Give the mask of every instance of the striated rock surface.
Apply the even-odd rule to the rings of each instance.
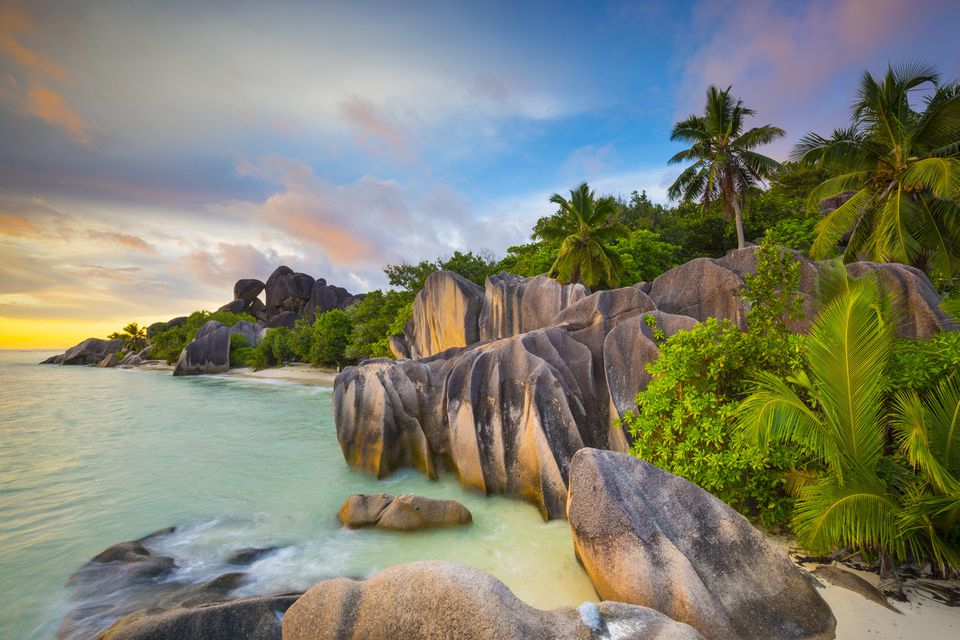
[[[229,369],[230,337],[234,334],[244,335],[251,346],[256,346],[259,336],[257,326],[243,320],[228,328],[218,321],[210,320],[199,329],[192,341],[185,346],[176,363],[173,376],[223,373]]]
[[[110,353],[101,360],[96,366],[98,368],[112,368],[117,366],[121,362],[115,353]]]
[[[361,469],[379,478],[384,477],[401,467],[412,466],[432,478],[436,478],[439,460],[447,453],[449,439],[444,426],[444,409],[442,401],[445,360],[423,361],[376,359],[369,360],[358,366],[345,368],[335,379],[334,414],[338,437],[346,462],[352,467]]]
[[[574,453],[583,446],[608,446],[608,426],[599,409],[601,395],[593,385],[592,356],[589,350],[560,328],[550,328],[483,344],[463,352],[452,361],[445,387],[445,400],[452,466],[462,485],[489,494],[503,494],[525,499],[536,504],[545,518],[563,517],[568,464]]]
[[[691,317],[653,311],[626,319],[611,330],[606,336],[603,343],[603,361],[605,378],[609,396],[611,418],[620,419],[625,412],[636,409],[636,394],[647,387],[651,375],[646,371],[646,365],[655,361],[660,354],[655,332],[660,331],[664,340],[680,331],[687,331],[696,326],[697,321]],[[625,450],[624,446],[615,449]]]
[[[779,549],[774,548],[744,517],[694,484],[631,456],[615,452],[584,449],[576,454],[571,466],[567,513],[576,551],[601,598],[647,606],[694,627],[707,639],[766,639],[835,638],[836,619],[810,582]]]
[[[531,607],[516,597],[505,585],[489,575],[467,566],[445,562],[419,562],[391,567],[367,580],[359,581],[342,578],[321,582],[310,589],[287,610],[282,627],[284,640],[316,640],[330,638],[362,638],[366,640],[395,640],[402,638],[425,640],[577,640],[626,639],[649,640],[695,640],[702,637],[693,629],[646,608],[616,603],[585,604],[579,609],[563,607],[548,612]]]
[[[463,347],[479,341],[479,318],[483,301],[484,289],[457,274],[446,270],[432,273],[426,280],[424,287],[416,296],[413,306],[413,316],[404,331],[408,352],[412,358],[428,357],[455,347]]]
[[[846,265],[847,272],[850,276],[859,277],[872,273],[877,273],[883,286],[892,293],[894,300],[893,309],[900,314],[899,334],[907,338],[927,339],[939,331],[956,331],[958,326],[938,307],[943,302],[926,275],[918,269],[905,265],[893,263],[880,264],[869,262],[857,262]]]
[[[334,309],[345,309],[363,297],[355,296],[344,288],[327,284],[325,279],[319,278],[314,283],[308,300],[303,310],[305,314],[315,316]]]
[[[284,311],[300,314],[309,300],[315,281],[313,277],[303,273],[294,272],[288,267],[280,265],[271,275],[265,283],[265,300],[266,312],[269,317],[273,317]]]
[[[740,298],[739,293],[744,284],[743,279],[732,270],[709,258],[697,258],[666,272],[655,279],[651,286],[649,295],[658,310],[673,314],[690,316],[699,321],[712,317],[728,319],[745,330],[747,305]]]
[[[554,325],[554,319],[562,310],[588,296],[588,290],[581,284],[562,285],[555,279],[545,276],[525,278],[506,273],[501,273],[486,278],[483,305],[479,322],[479,340],[484,341],[513,336]]]
[[[67,350],[64,354],[48,359],[45,363],[51,364],[76,365],[96,365],[103,361],[108,355],[113,354],[121,350],[122,346],[122,341],[118,339],[108,339],[89,338]]]
[[[394,496],[381,494],[356,494],[349,497],[338,511],[338,519],[348,528],[358,528],[368,526],[391,530],[413,531],[427,528],[468,524],[472,522],[472,515],[466,507],[457,501],[433,499],[409,494]]]

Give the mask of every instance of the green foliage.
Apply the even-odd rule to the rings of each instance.
[[[885,297],[875,278],[854,281],[828,304],[818,316],[803,346],[809,369],[787,378],[767,373],[757,374],[753,392],[737,409],[738,427],[744,441],[760,447],[791,445],[808,449],[823,467],[800,488],[792,525],[800,543],[817,554],[846,547],[893,560],[930,559],[941,571],[960,567],[954,536],[960,511],[960,385],[951,377],[922,397],[915,391],[900,391],[889,401],[890,369],[894,343],[893,326],[885,312]]]
[[[791,503],[785,489],[787,479],[784,473],[800,462],[801,453],[785,448],[766,451],[735,438],[733,415],[737,405],[736,398],[755,366],[749,355],[756,350],[750,336],[728,322],[710,318],[690,331],[677,333],[660,345],[661,353],[657,361],[647,366],[652,378],[647,388],[638,393],[638,412],[625,414],[622,423],[633,438],[631,453],[661,468],[686,478],[748,515],[770,526],[785,522]],[[785,361],[790,361],[790,354],[781,354]]]
[[[817,258],[836,252],[839,243],[850,233],[843,257],[846,262],[864,259],[907,263],[924,270],[935,279],[951,280],[960,256],[960,224],[960,90],[960,84],[941,85],[934,67],[922,64],[910,64],[897,67],[889,66],[882,79],[865,72],[861,79],[849,129],[836,129],[829,138],[813,133],[805,135],[795,148],[794,157],[809,165],[826,168],[836,173],[808,194],[808,208],[816,209],[822,199],[847,191],[854,193],[851,198],[819,222],[811,252]],[[910,105],[911,94],[923,88],[931,89],[920,112]]]
[[[144,349],[147,345],[147,327],[140,327],[136,321],[123,327],[122,332],[114,332],[107,336],[108,339],[120,339],[123,343],[123,351],[130,352],[135,352]]]
[[[232,326],[241,320],[253,323],[255,319],[246,313],[236,314],[226,311],[209,312],[205,311],[197,311],[190,315],[183,326],[171,328],[156,334],[152,340],[154,347],[151,353],[151,357],[164,360],[171,364],[176,361],[184,347],[191,341],[199,329],[207,322],[213,320],[219,321],[225,326]]]
[[[403,318],[410,317],[414,293],[405,291],[384,291],[376,290],[368,293],[361,302],[351,307],[347,312],[352,325],[350,341],[345,350],[346,357],[352,360],[358,360],[377,357],[393,357],[389,345],[389,335],[401,333]]]
[[[753,150],[785,134],[783,130],[767,124],[744,131],[744,119],[756,113],[730,94],[731,87],[723,90],[711,85],[707,91],[704,115],[693,115],[675,124],[671,134],[671,140],[690,143],[690,147],[673,155],[669,163],[693,162],[678,177],[668,190],[670,198],[698,201],[705,206],[718,199],[722,204],[725,217],[735,223],[738,249],[745,246],[741,209],[741,201],[747,189],[762,180],[773,176],[781,166],[774,160]]]
[[[505,272],[524,277],[531,277],[548,273],[551,268],[559,250],[559,242],[537,241],[525,244],[509,247],[505,258],[498,263],[496,272]]]
[[[348,360],[346,352],[352,334],[353,324],[347,313],[339,309],[334,309],[318,316],[310,331],[311,340],[308,356],[311,363],[339,367]]]
[[[734,416],[739,398],[746,390],[746,381],[761,372],[789,375],[802,371],[801,337],[790,333],[787,323],[796,318],[802,301],[796,293],[800,267],[791,254],[771,245],[762,245],[757,254],[757,273],[746,278],[747,286],[742,294],[752,304],[747,316],[749,331],[744,332],[730,322],[710,318],[688,332],[681,332],[663,341],[663,332],[655,333],[661,352],[657,361],[647,366],[652,378],[647,388],[637,395],[638,412],[626,414],[621,422],[633,438],[632,453],[662,468],[691,480],[741,511],[769,525],[785,523],[792,503],[786,491],[788,481],[804,474],[805,452],[801,449],[782,447],[764,450],[736,437]]]
[[[639,229],[630,233],[630,235],[617,241],[613,248],[621,257],[623,264],[623,275],[621,279],[621,286],[626,286],[645,281],[651,281],[664,272],[677,265],[677,247],[660,240],[659,235],[646,229]]]
[[[889,379],[891,389],[907,389],[919,391],[925,391],[933,387],[936,383],[955,372],[960,371],[960,331],[939,332],[927,340],[897,340],[894,346]]]
[[[298,332],[286,327],[277,327],[269,330],[263,340],[261,346],[266,364],[270,366],[278,366],[298,359],[297,351],[302,345]]]
[[[556,193],[549,200],[560,208],[555,215],[540,220],[534,230],[535,239],[559,244],[557,254],[549,273],[563,283],[582,283],[591,289],[618,287],[623,274],[623,259],[612,246],[614,242],[629,235],[629,230],[614,220],[619,209],[612,198],[598,198],[586,183],[582,183],[577,189],[571,190],[569,200]]]
[[[818,219],[814,217],[804,217],[802,218],[786,218],[778,221],[772,226],[766,230],[764,237],[771,243],[803,252],[809,251],[815,236],[815,229]]]
[[[440,270],[452,271],[477,284],[482,286],[487,276],[497,272],[497,262],[486,252],[479,253],[455,251],[451,256],[439,258],[433,261],[422,261],[414,265],[405,262],[398,265],[388,265],[384,270],[391,286],[400,288],[405,291],[415,293],[422,289],[427,278],[431,274]]]

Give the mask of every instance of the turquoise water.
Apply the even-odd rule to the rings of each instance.
[[[162,372],[35,365],[49,353],[0,350],[0,594],[0,638],[52,638],[75,595],[63,585],[68,576],[105,547],[175,524],[179,530],[154,542],[153,550],[177,559],[176,581],[202,582],[234,569],[224,563],[225,554],[242,547],[279,545],[282,549],[249,566],[250,579],[235,595],[301,590],[331,575],[366,576],[395,563],[428,559],[456,560],[481,568],[500,578],[528,603],[545,609],[597,598],[575,559],[566,522],[543,523],[535,507],[516,501],[464,492],[451,477],[435,483],[411,471],[378,482],[348,469],[342,459],[332,420],[331,389],[219,377],[176,378]],[[344,530],[335,519],[340,504],[351,493],[408,492],[463,501],[473,513],[475,522],[471,527],[416,533]]]

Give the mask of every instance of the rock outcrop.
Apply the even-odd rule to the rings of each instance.
[[[115,367],[120,364],[120,360],[115,353],[110,353],[101,360],[96,366],[98,368],[111,368]]]
[[[245,336],[249,345],[254,346],[258,343],[259,332],[257,326],[247,321],[240,321],[230,328],[215,320],[210,320],[198,330],[193,340],[185,346],[176,363],[173,376],[222,373],[228,370],[230,365],[230,344],[233,333]]]
[[[457,501],[433,499],[409,494],[403,494],[396,496],[381,494],[356,494],[349,497],[338,511],[338,518],[346,527],[353,528],[372,526],[383,529],[405,531],[413,531],[428,528],[461,525],[472,523],[472,515],[466,507]]]
[[[610,403],[609,411],[612,419],[620,419],[626,411],[635,410],[637,393],[645,388],[651,378],[645,366],[655,361],[659,356],[658,335],[664,340],[680,331],[687,331],[696,326],[697,321],[691,317],[653,311],[629,318],[617,324],[606,336],[603,343],[603,366]],[[615,449],[624,450],[625,445]]]
[[[746,328],[746,313],[748,309],[746,302],[741,299],[739,293],[744,284],[743,279],[731,269],[710,258],[697,258],[664,273],[655,279],[651,286],[649,295],[658,310],[673,314],[690,316],[699,321],[712,317],[728,319],[741,328]]]
[[[222,306],[217,310],[220,312],[228,312],[236,314],[244,312],[247,308],[247,304],[244,300],[236,299]]]
[[[567,514],[577,554],[601,598],[647,606],[694,627],[707,639],[832,639],[835,635],[836,619],[811,582],[744,517],[694,484],[631,456],[615,452],[584,449],[575,454],[571,467]]]
[[[358,296],[352,295],[345,288],[327,284],[325,279],[319,278],[314,283],[308,300],[304,307],[303,312],[308,315],[315,316],[336,309],[345,309],[362,299],[362,295]]]
[[[84,365],[96,365],[103,361],[108,355],[118,353],[122,348],[122,341],[118,339],[107,339],[89,338],[70,348],[60,356],[55,356],[47,359],[41,364]]]
[[[298,273],[285,266],[279,266],[265,282],[265,299],[266,313],[270,318],[283,311],[287,311],[301,314],[310,298],[315,281],[313,277],[303,273]]]
[[[234,299],[242,300],[248,305],[256,300],[265,287],[265,283],[257,279],[241,279],[236,282],[233,289]]]
[[[941,300],[926,274],[918,269],[906,265],[891,263],[881,264],[869,262],[858,262],[845,265],[849,276],[858,277],[873,273],[877,274],[882,284],[893,296],[895,303],[893,309],[899,316],[898,334],[913,339],[927,339],[939,331],[957,331],[957,326],[940,308]]]
[[[284,640],[316,640],[322,638],[362,638],[366,640],[395,640],[399,638],[481,640],[600,640],[604,638],[633,638],[647,640],[695,640],[702,637],[693,629],[646,608],[610,602],[588,603],[577,609],[567,607],[546,611],[533,608],[518,599],[505,585],[489,575],[467,566],[444,562],[419,562],[391,567],[364,582],[343,578],[321,582],[310,589],[286,611],[282,626]]]
[[[405,328],[406,352],[414,359],[432,356],[452,348],[467,346],[479,341],[479,321],[484,295],[484,289],[457,274],[446,270],[432,273],[426,280],[424,287],[417,295],[413,304],[413,316]]]
[[[483,305],[479,321],[479,340],[485,341],[509,337],[554,325],[554,317],[567,307],[586,297],[589,292],[582,284],[562,285],[555,279],[543,275],[530,278],[524,278],[507,273],[502,273],[486,278]]]

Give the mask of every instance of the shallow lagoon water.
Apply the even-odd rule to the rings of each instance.
[[[534,506],[513,500],[466,492],[449,476],[434,482],[411,470],[378,481],[348,469],[343,462],[332,421],[332,391],[326,388],[219,377],[173,378],[170,373],[35,365],[49,353],[0,350],[0,593],[0,638],[51,638],[68,610],[76,605],[64,583],[68,576],[105,547],[175,524],[179,530],[148,545],[157,552],[175,557],[179,566],[172,579],[200,583],[237,568],[225,563],[226,554],[241,547],[278,545],[281,549],[246,568],[251,578],[233,596],[307,589],[321,579],[336,576],[363,577],[396,563],[420,560],[451,560],[473,565],[498,577],[526,602],[541,608],[579,604],[597,597],[574,557],[566,521],[543,522]],[[348,495],[363,492],[409,493],[460,500],[473,512],[475,523],[468,527],[409,534],[340,528],[335,512]]]

